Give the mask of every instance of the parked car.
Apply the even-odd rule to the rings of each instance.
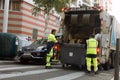
[[[19,40],[15,42],[18,43],[18,51],[21,51],[22,47],[29,46],[32,42],[28,40],[28,37],[18,36],[17,34],[18,39]]]
[[[18,50],[17,55],[15,59],[15,60],[21,62],[22,63],[26,63],[30,61],[39,61],[40,62],[41,61],[44,65],[46,60],[45,61],[45,57],[47,52],[47,46],[46,42],[47,44],[47,40],[45,37],[44,39],[40,39],[35,41],[30,45],[25,47],[22,47],[21,51],[19,51]]]
[[[26,40],[20,39],[19,40],[19,46],[21,50],[22,48],[23,47],[28,46],[32,43]]]

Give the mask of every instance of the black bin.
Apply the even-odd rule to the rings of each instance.
[[[17,36],[13,34],[9,33],[0,33],[0,59],[11,59],[15,57],[16,55],[17,49],[16,40]]]
[[[84,66],[85,64],[85,51],[86,53],[85,49],[85,45],[83,44],[72,44],[64,43],[66,44],[61,45],[60,58],[61,62],[63,65],[68,64],[66,65],[71,65]]]

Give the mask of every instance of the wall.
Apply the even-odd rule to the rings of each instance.
[[[8,32],[11,33],[17,34],[21,34],[21,29],[22,29],[21,27],[22,23],[21,25],[22,15],[21,17],[22,13],[20,12],[19,12],[15,11],[17,12],[9,11],[9,15],[8,26]],[[3,10],[0,10],[0,32],[2,32],[3,22]]]
[[[24,0],[20,2],[21,6],[20,4],[20,11],[14,11],[10,10],[9,13],[8,29],[8,32],[13,33],[19,35],[26,36],[30,36],[32,39],[33,33],[33,29],[39,30],[38,31],[37,39],[44,37],[48,34],[50,33],[51,29],[54,29],[59,30],[60,24],[59,17],[56,16],[52,14],[50,14],[49,19],[46,20],[48,21],[46,26],[45,22],[46,24],[46,21],[44,12],[42,9],[40,12],[37,16],[33,16],[32,13],[33,13],[32,10],[34,6],[35,5],[30,4],[32,3],[25,2],[28,0]],[[2,32],[3,20],[3,11],[1,8],[0,13],[0,32]],[[45,28],[47,28],[46,31],[46,35],[44,34]]]
[[[59,18],[51,14],[49,17],[50,18],[46,20],[48,20],[47,25],[46,27],[45,23],[46,23],[44,11],[42,9],[40,12],[37,16],[33,16],[32,14],[33,12],[32,11],[33,7],[34,6],[28,3],[23,1],[21,4],[22,19],[22,34],[25,34],[31,36],[33,33],[32,34],[33,30],[33,29],[37,29],[38,31],[38,38],[44,37],[45,36],[44,32],[45,28],[47,28],[46,33],[49,34],[52,28],[53,29],[57,29],[58,30],[60,26],[60,25],[59,21],[57,25],[57,22]]]

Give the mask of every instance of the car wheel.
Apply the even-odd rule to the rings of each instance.
[[[20,63],[24,64],[28,63],[28,61],[22,58],[20,59]]]
[[[46,58],[44,59],[42,59],[41,62],[44,66],[46,63]]]
[[[111,58],[109,57],[108,63],[107,61],[104,65],[103,63],[103,69],[105,70],[109,70],[111,67]]]

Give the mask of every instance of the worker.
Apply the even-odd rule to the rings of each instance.
[[[89,36],[91,37],[86,41],[87,45],[86,59],[87,71],[89,73],[91,73],[91,65],[93,64],[95,74],[98,74],[98,68],[97,55],[97,49],[96,51],[98,44],[98,42],[95,38],[94,40],[94,35],[93,34]]]
[[[100,41],[101,37],[101,35],[102,34],[99,33],[95,34],[95,39],[98,41]]]
[[[53,47],[55,42],[56,44],[57,40],[55,37],[56,31],[54,28],[48,36],[47,48],[47,52],[48,52],[46,56],[46,63],[45,68],[47,69],[51,69],[52,67],[51,66],[51,62],[50,61],[53,55]]]

